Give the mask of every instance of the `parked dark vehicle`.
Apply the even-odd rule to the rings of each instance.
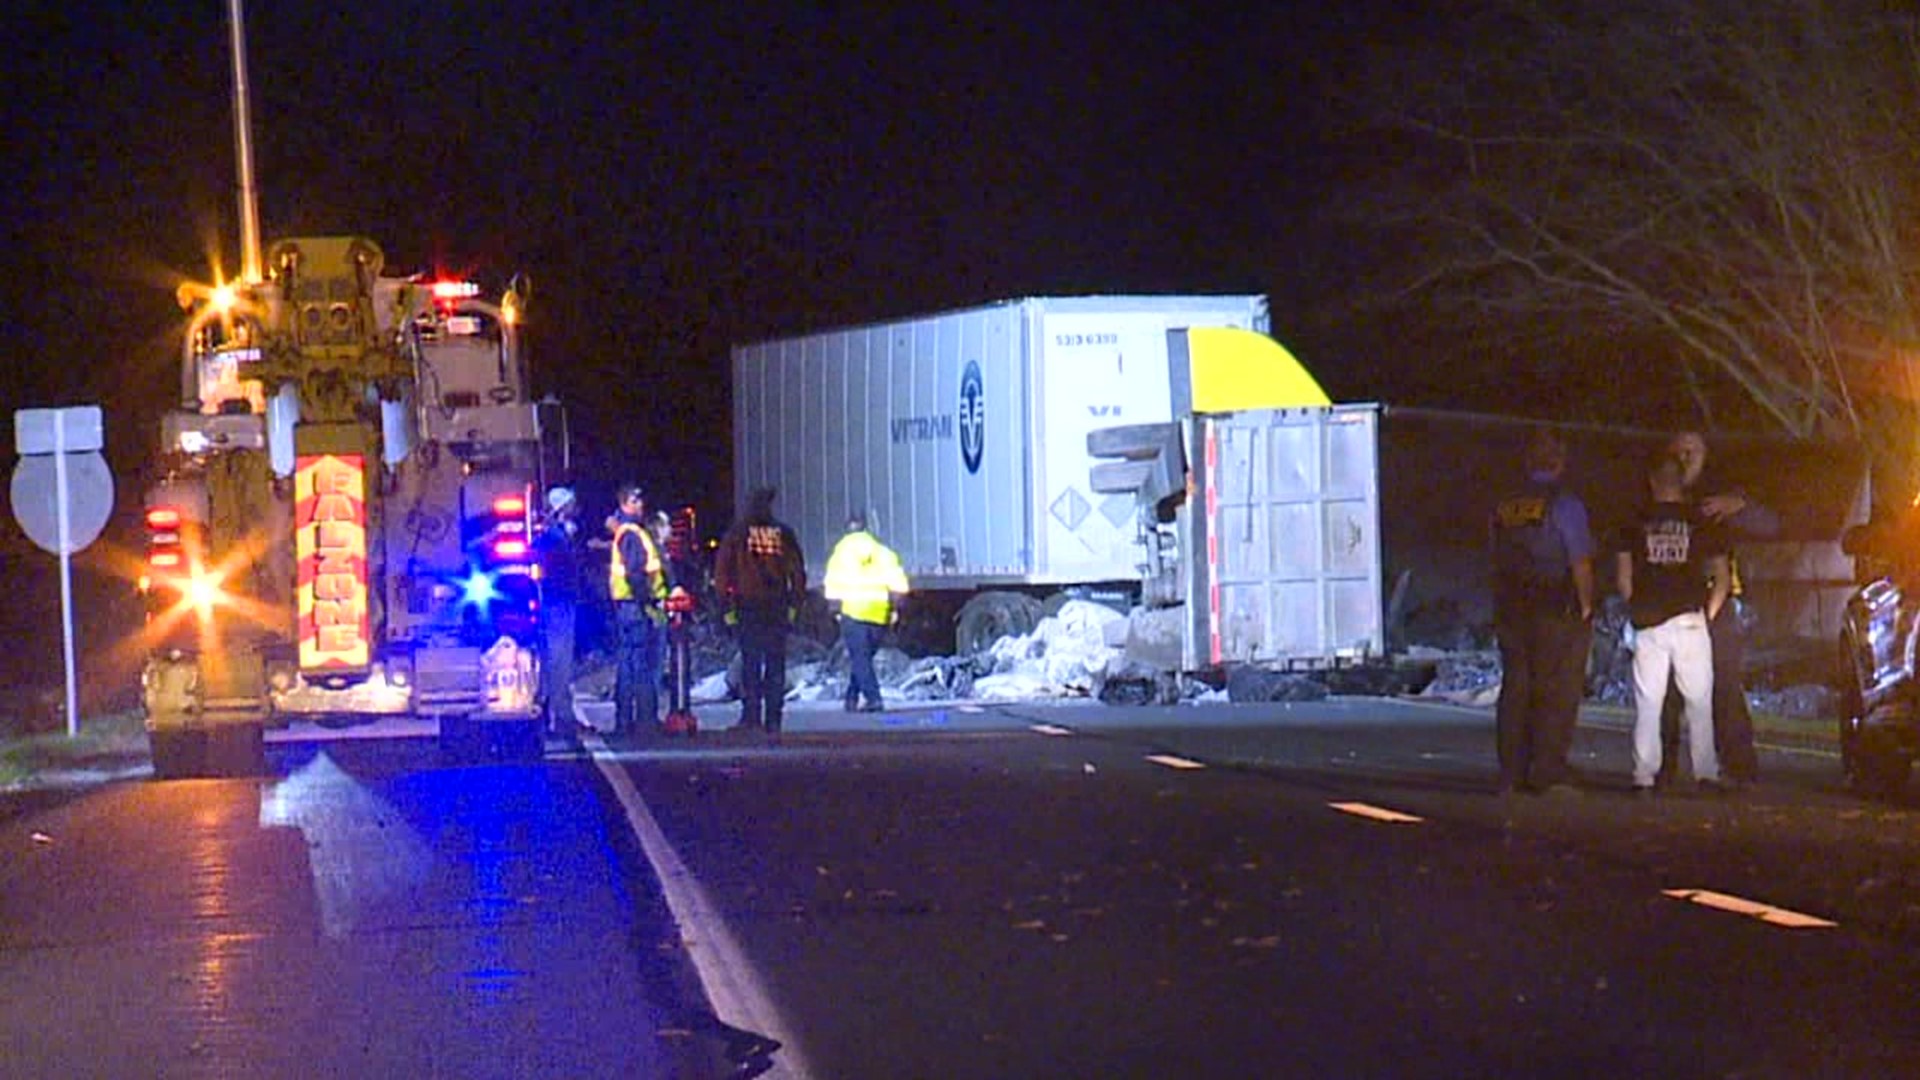
[[[1859,586],[1848,598],[1839,639],[1839,738],[1843,767],[1850,786],[1864,794],[1889,798],[1903,790],[1920,749],[1920,634],[1920,513],[1911,513],[1896,523],[1869,523],[1849,529],[1842,540],[1843,551],[1854,558]]]

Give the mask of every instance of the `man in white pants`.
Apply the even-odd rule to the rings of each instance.
[[[1652,793],[1661,763],[1660,715],[1670,676],[1685,702],[1684,719],[1694,778],[1705,791],[1722,790],[1712,723],[1713,662],[1709,622],[1727,602],[1730,590],[1726,539],[1719,528],[1702,517],[1685,495],[1683,466],[1664,451],[1655,458],[1648,475],[1651,499],[1615,543],[1617,588],[1627,605],[1635,634],[1633,677],[1636,709],[1633,737],[1633,785],[1637,794]]]

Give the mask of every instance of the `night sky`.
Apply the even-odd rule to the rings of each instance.
[[[588,495],[631,473],[664,497],[727,509],[729,344],[1028,295],[1134,292],[1261,292],[1271,295],[1275,330],[1342,400],[1391,400],[1419,392],[1393,380],[1410,363],[1344,337],[1330,301],[1355,251],[1322,207],[1354,169],[1365,167],[1327,90],[1350,76],[1369,45],[1421,32],[1395,6],[1244,4],[1076,5],[981,2],[910,13],[893,4],[335,3],[254,0],[247,25],[263,235],[363,233],[386,248],[389,270],[447,269],[499,283],[516,270],[530,276],[538,378],[571,404]],[[95,401],[106,405],[112,463],[134,501],[158,414],[177,387],[178,281],[238,263],[224,2],[29,3],[12,8],[4,89],[11,180],[0,351],[5,409]]]

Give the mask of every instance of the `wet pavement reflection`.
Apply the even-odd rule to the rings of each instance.
[[[683,992],[673,931],[647,874],[638,870],[585,760],[469,765],[447,762],[431,742],[390,741],[276,746],[271,777],[240,781],[134,781],[0,822],[0,977],[10,990],[0,1002],[0,1041],[8,1075],[219,1076],[713,1076],[714,1041],[700,1035],[701,1002]]]

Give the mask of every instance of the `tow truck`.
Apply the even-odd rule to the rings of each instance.
[[[472,280],[429,273],[389,274],[381,245],[358,235],[293,237],[262,245],[253,182],[241,13],[230,3],[243,265],[235,280],[180,286],[179,299],[190,315],[181,341],[179,398],[162,422],[156,453],[158,476],[145,498],[146,563],[140,583],[146,606],[142,699],[157,777],[253,773],[263,768],[265,731],[303,723],[338,727],[398,716],[428,719],[448,748],[464,751],[474,743],[538,753],[540,741],[540,582],[532,543],[540,494],[567,472],[565,415],[558,402],[534,399],[522,328],[529,289],[520,277],[489,293]]]

